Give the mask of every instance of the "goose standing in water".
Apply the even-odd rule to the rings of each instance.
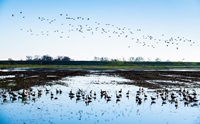
[[[178,100],[176,98],[175,103],[176,110],[178,107]]]
[[[51,96],[53,96],[54,95],[52,91],[51,92]]]
[[[48,94],[50,90],[46,88],[45,87],[46,94]]]
[[[156,100],[156,98],[152,96],[151,95],[151,99],[152,101]]]
[[[119,93],[121,94],[122,93],[122,89],[120,89]]]

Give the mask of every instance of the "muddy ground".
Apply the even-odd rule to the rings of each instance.
[[[49,82],[61,80],[62,78],[72,76],[83,76],[90,73],[88,72],[90,71],[85,71],[61,70],[28,70],[24,71],[4,71],[6,72],[0,71],[0,88],[6,88],[6,89],[10,88],[13,90],[18,90],[28,88],[34,86],[44,85]]]
[[[72,76],[83,76],[91,74],[102,75],[108,75],[119,76],[128,79],[132,80],[126,84],[155,89],[156,88],[170,88],[174,87],[195,88],[200,88],[200,72],[196,71],[115,71],[117,70],[111,71],[98,71],[76,70],[58,70],[54,69],[54,70],[49,69],[47,70],[36,70],[14,71],[0,71],[0,88],[6,88],[6,89],[10,88],[13,90],[18,90],[38,85],[44,85],[49,82],[61,80],[62,78]]]
[[[135,85],[148,88],[170,88],[175,87],[194,88],[200,88],[200,72],[196,71],[116,71],[114,72],[109,72],[110,75],[115,75],[120,76],[124,78],[132,80],[133,81],[127,84],[134,85]]]

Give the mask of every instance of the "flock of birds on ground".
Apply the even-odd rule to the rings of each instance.
[[[41,26],[38,25],[37,28],[40,27],[41,29],[34,29],[35,25],[31,28],[20,28],[20,30],[26,32],[31,35],[34,36],[45,36],[56,35],[58,38],[63,39],[67,39],[71,38],[71,35],[79,36],[80,36],[85,39],[88,36],[98,36],[100,35],[104,37],[113,38],[111,37],[118,38],[123,38],[119,40],[125,41],[123,40],[126,40],[131,41],[128,46],[129,49],[132,45],[131,44],[132,42],[143,46],[152,48],[156,48],[157,44],[163,44],[167,47],[171,46],[178,50],[181,43],[185,43],[190,46],[191,46],[196,42],[194,42],[190,39],[183,37],[180,36],[174,37],[165,36],[165,34],[161,34],[159,39],[151,35],[142,34],[142,29],[133,29],[126,27],[122,27],[109,23],[104,24],[97,21],[91,21],[93,20],[89,18],[79,17],[72,17],[68,15],[70,14],[60,14],[59,13],[58,18],[49,19],[51,18],[42,17],[42,16],[37,17],[37,20],[32,20],[32,21],[41,23]],[[25,22],[26,18],[23,12],[19,12],[19,13],[12,14],[12,18],[19,18],[24,20]],[[42,24],[43,25],[46,25],[46,28],[42,29]],[[114,40],[116,39],[112,39],[110,40]]]
[[[123,96],[127,97],[128,100],[131,95],[133,96],[131,97],[135,97],[135,100],[138,105],[140,105],[144,102],[149,99],[151,100],[151,105],[156,104],[157,100],[161,100],[162,102],[162,106],[165,104],[169,103],[174,104],[176,108],[178,108],[179,102],[183,102],[185,106],[191,105],[192,107],[200,105],[200,103],[198,103],[197,95],[198,95],[196,91],[194,90],[190,91],[185,89],[176,90],[160,89],[152,91],[146,91],[142,88],[138,88],[140,89],[131,94],[131,92],[129,89],[126,93],[121,89],[117,91],[115,91],[115,96],[109,95],[109,92],[101,89],[100,91],[96,91],[90,90],[89,92],[79,89],[76,91],[71,90],[67,92],[63,92],[61,89],[57,89],[54,91],[51,90],[46,88],[42,90],[41,89],[37,89],[33,90],[32,88],[27,88],[29,89],[25,89],[18,91],[12,91],[11,89],[7,90],[2,90],[0,93],[0,100],[2,100],[2,103],[5,103],[9,101],[9,100],[13,102],[17,100],[24,102],[28,101],[33,101],[35,102],[44,94],[52,100],[56,100],[59,99],[59,95],[64,94],[69,95],[68,96],[71,100],[75,99],[76,103],[80,101],[82,101],[87,105],[88,105],[95,100],[100,97],[100,98],[105,100],[106,102],[107,103],[111,101],[111,100],[115,100],[116,102],[117,103],[121,101]],[[154,94],[149,95],[148,92],[152,92]]]

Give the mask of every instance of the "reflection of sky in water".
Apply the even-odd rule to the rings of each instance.
[[[136,92],[139,88],[135,86],[119,84],[116,83],[125,82],[130,81],[128,80],[117,77],[103,76],[98,76],[92,75],[84,77],[81,76],[66,78],[60,81],[67,83],[69,87],[58,85],[46,86],[34,87],[34,90],[41,89],[45,90],[45,87],[51,90],[58,99],[56,100],[50,98],[50,94],[43,93],[42,98],[37,98],[35,102],[29,100],[22,102],[22,100],[17,100],[12,103],[8,97],[6,102],[2,102],[2,98],[0,98],[1,102],[0,109],[0,114],[1,124],[7,123],[11,124],[26,123],[30,124],[41,123],[47,124],[48,123],[57,124],[64,123],[79,123],[84,124],[93,123],[113,123],[118,124],[125,123],[133,124],[131,123],[153,124],[157,123],[162,124],[172,124],[176,123],[193,124],[197,124],[200,122],[199,105],[195,107],[191,107],[191,105],[185,107],[183,102],[180,101],[177,109],[175,108],[175,104],[167,102],[168,103],[162,106],[162,101],[160,98],[156,100],[156,103],[151,105],[151,101],[150,97],[151,95],[155,96],[156,94],[147,89],[144,90],[148,96],[148,100],[143,101],[141,105],[138,105],[135,98]],[[96,91],[97,95],[96,100],[92,100],[90,104],[86,106],[84,100],[76,101],[76,98],[70,99],[68,94],[72,88],[74,94],[79,88],[84,90],[89,95],[90,90]],[[101,100],[100,93],[100,89],[108,91],[109,96],[112,96],[111,101],[107,102],[103,97]],[[115,98],[116,90],[123,89],[122,94],[122,100],[116,103],[116,96]],[[63,93],[56,95],[56,89],[62,89]],[[130,90],[129,98],[126,97],[126,92]],[[199,95],[197,97],[199,100]],[[199,94],[199,90],[197,93]]]
[[[0,76],[0,79],[9,78],[14,78],[16,76],[12,75],[8,75],[6,76]]]

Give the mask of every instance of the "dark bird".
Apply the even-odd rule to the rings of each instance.
[[[152,101],[156,100],[156,98],[152,96],[151,97]]]

